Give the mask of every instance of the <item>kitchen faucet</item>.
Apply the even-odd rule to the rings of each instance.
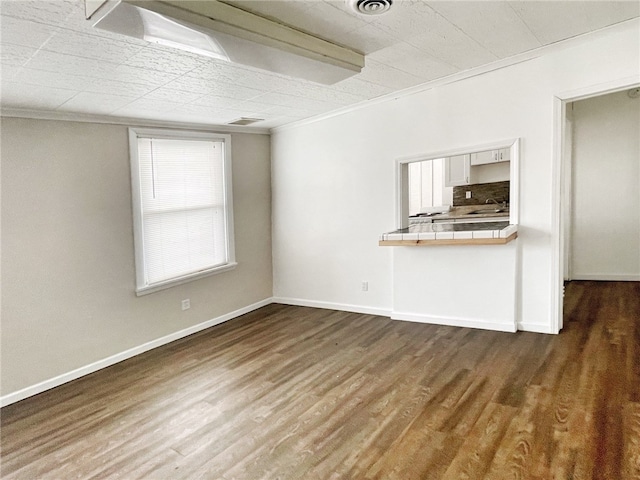
[[[507,202],[506,199],[503,201],[502,206],[496,199],[492,198],[488,198],[485,202],[485,204],[489,204],[490,202],[494,203],[499,206],[501,206],[504,208],[508,207],[507,206]]]

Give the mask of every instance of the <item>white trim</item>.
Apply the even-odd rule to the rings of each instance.
[[[514,138],[439,151],[400,157],[396,158],[396,180],[395,184],[396,214],[396,228],[400,229],[408,227],[408,195],[403,194],[408,188],[408,172],[405,166],[410,163],[433,160],[454,156],[470,154],[489,150],[510,149],[510,195],[509,202],[510,206],[509,219],[510,224],[517,225],[519,221],[520,147],[520,138]]]
[[[142,228],[143,223],[141,201],[142,196],[139,164],[138,141],[138,136],[141,131],[130,127],[128,131],[129,142],[130,172],[132,188],[132,194],[131,198],[132,204],[132,211],[134,238],[134,252],[135,266],[136,288],[136,296],[145,282],[145,277],[144,273],[145,269],[144,264],[143,233]]]
[[[373,315],[389,317],[390,310],[379,308],[363,306],[363,305],[342,304],[330,302],[317,301],[285,297],[273,297],[273,303],[296,306],[300,306],[334,310]]]
[[[549,315],[551,332],[559,332],[563,327],[563,296],[562,292],[564,281],[564,249],[562,243],[564,237],[562,219],[562,165],[564,138],[565,104],[556,96],[553,100],[553,127],[554,131],[553,142],[552,187],[551,203],[552,215],[552,248],[550,288],[550,308]]]
[[[152,285],[136,289],[136,296],[142,296],[186,283],[202,278],[218,274],[235,269],[238,264],[235,262],[231,262],[203,271],[194,273]]]
[[[626,90],[640,86],[640,74],[638,75],[634,75],[597,84],[587,86],[574,90],[562,92],[556,95],[556,97],[568,103],[618,92]]]
[[[255,303],[215,318],[170,334],[92,363],[36,384],[0,397],[0,407],[14,403],[89,374],[169,343],[230,320],[263,307],[272,303],[272,298],[268,298]]]
[[[267,135],[271,133],[300,127],[362,109],[374,105],[386,102],[443,86],[538,58],[543,55],[575,46],[583,42],[587,36],[591,39],[596,39],[608,34],[610,31],[638,21],[636,17],[598,30],[580,35],[484,65],[460,72],[399,91],[392,92],[373,99],[367,100],[322,114],[276,127],[260,127],[238,126],[223,124],[204,124],[103,115],[15,108],[1,108],[0,116],[7,117],[27,118],[47,120],[70,121],[119,125],[182,128],[193,130],[216,131],[234,133],[246,133]]]
[[[281,131],[300,127],[318,122],[365,108],[390,101],[394,101],[400,98],[406,97],[449,84],[504,68],[536,58],[542,54],[530,55],[523,54],[528,58],[519,59],[515,57],[508,58],[460,72],[411,87],[397,91],[394,91],[378,97],[324,113],[308,118],[271,128],[271,132]]]
[[[583,43],[586,37],[595,40],[609,34],[611,30],[620,28],[638,21],[637,17],[595,31],[589,32],[515,55],[510,57],[434,80],[418,85],[386,94],[376,98],[308,118],[271,128],[271,132],[277,132],[292,129],[311,124],[355,111],[374,105],[413,95],[425,91],[464,80],[473,77],[532,60],[547,54],[574,47]]]
[[[565,242],[570,240],[563,235],[563,211],[563,206],[566,199],[562,192],[563,180],[563,165],[570,160],[565,158],[564,143],[566,112],[566,104],[575,101],[608,94],[640,86],[640,75],[634,75],[580,88],[575,90],[562,92],[554,96],[553,129],[553,154],[551,199],[552,211],[552,229],[551,233],[552,249],[550,304],[550,317],[552,333],[559,332],[563,325],[563,297]]]
[[[143,353],[246,314],[273,303],[288,305],[327,309],[388,317],[394,320],[409,321],[447,326],[461,327],[510,332],[516,332],[513,324],[490,322],[484,320],[447,317],[438,317],[392,311],[385,309],[359,305],[345,304],[281,297],[270,297],[234,311],[164,336],[68,372],[0,397],[0,408],[46,391]],[[549,325],[530,324],[518,322],[518,330],[539,333],[558,333],[550,330]]]
[[[255,127],[239,126],[220,124],[206,124],[159,120],[91,114],[85,114],[69,112],[49,111],[15,108],[8,108],[2,107],[0,114],[1,117],[34,119],[46,120],[119,125],[130,127],[143,127],[162,128],[183,129],[187,130],[208,132],[243,133],[266,135],[270,135],[270,129],[263,127]]]
[[[520,142],[521,142],[520,138],[516,138],[510,148],[510,181],[509,204],[509,218],[510,224],[519,225],[520,211],[520,186],[521,182],[520,173]]]
[[[563,257],[562,261],[563,269],[563,281],[569,281],[572,277],[572,251],[571,246],[573,239],[573,198],[572,198],[573,186],[573,112],[568,103],[564,103],[563,108],[563,137],[561,141],[562,155],[560,162],[560,167],[561,171],[560,176],[561,180],[562,202],[560,213],[561,230],[560,235],[560,239]]]
[[[596,273],[594,274],[573,274],[572,280],[600,281],[630,281],[635,282],[640,281],[640,274],[600,274]]]
[[[231,135],[211,132],[186,131],[157,128],[141,128],[133,127],[128,129],[129,137],[130,165],[132,189],[132,201],[136,282],[136,295],[140,296],[189,282],[203,277],[218,274],[231,270],[236,267],[235,250],[232,179],[232,152]],[[169,278],[160,282],[148,284],[146,278],[146,267],[145,262],[142,202],[138,142],[139,138],[160,138],[172,140],[196,140],[221,142],[223,146],[222,170],[224,177],[222,184],[224,201],[224,216],[226,232],[226,259],[225,263],[203,270],[188,273],[181,276]]]
[[[447,157],[474,153],[487,150],[493,150],[512,147],[515,143],[519,141],[519,138],[511,138],[498,141],[473,145],[469,145],[440,151],[416,154],[396,158],[396,163],[410,163],[418,161],[430,160]]]
[[[517,326],[518,331],[522,331],[526,332],[548,334],[558,334],[559,332],[552,330],[549,325],[539,324],[534,324],[519,322]]]
[[[472,328],[476,328],[486,330],[502,331],[512,333],[516,331],[515,323],[513,321],[506,323],[493,322],[479,319],[452,317],[432,316],[426,315],[392,311],[390,317],[394,320],[412,321],[413,322],[450,326]]]

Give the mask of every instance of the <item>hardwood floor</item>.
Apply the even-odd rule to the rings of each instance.
[[[640,479],[640,282],[571,282],[567,287],[564,331],[556,336],[521,332],[514,334],[402,322],[375,316],[289,306],[273,305],[2,409],[2,479],[140,478],[151,479],[325,479],[576,479]]]

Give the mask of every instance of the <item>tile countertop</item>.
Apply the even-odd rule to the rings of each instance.
[[[517,238],[517,225],[513,225],[506,221],[488,221],[486,222],[462,223],[428,223],[411,225],[406,228],[383,234],[379,240],[379,246],[403,246],[473,244],[505,244]]]
[[[509,217],[510,213],[508,207],[505,208],[494,204],[477,204],[479,205],[460,206],[454,207],[449,211],[445,213],[433,214],[427,215],[423,217],[419,216],[409,217],[415,219],[425,218],[431,221],[466,219],[475,219],[497,217]],[[478,211],[482,213],[470,213],[473,212],[478,212]],[[498,212],[494,211],[496,210],[501,210]]]

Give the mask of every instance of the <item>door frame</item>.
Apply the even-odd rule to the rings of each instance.
[[[639,87],[640,83],[640,74],[603,83],[592,85],[579,89],[560,93],[554,96],[553,103],[554,118],[553,125],[554,131],[552,177],[552,238],[551,301],[550,305],[552,310],[550,314],[552,331],[557,333],[563,328],[563,303],[565,270],[569,268],[568,274],[570,277],[570,259],[569,255],[571,224],[571,192],[572,138],[567,113],[568,105],[573,102]]]

